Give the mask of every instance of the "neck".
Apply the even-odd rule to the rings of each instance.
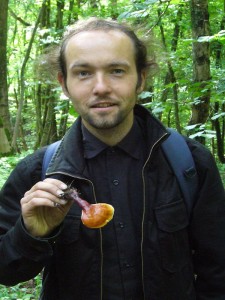
[[[131,128],[133,124],[133,115],[132,115],[128,118],[130,119],[126,119],[126,122],[123,122],[115,127],[111,128],[103,129],[95,128],[91,126],[83,120],[82,121],[85,127],[97,138],[106,144],[110,146],[114,146],[117,144],[127,135]]]

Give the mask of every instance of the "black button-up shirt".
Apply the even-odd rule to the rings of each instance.
[[[120,143],[113,147],[110,147],[99,140],[94,136],[83,126],[83,135],[84,153],[90,177],[94,185],[96,194],[97,201],[112,204],[115,210],[114,217],[112,221],[102,228],[103,248],[103,300],[137,299],[142,299],[141,253],[141,225],[143,210],[143,191],[142,170],[145,159],[146,147],[143,134],[140,126],[137,120],[135,120],[133,126],[128,134]]]

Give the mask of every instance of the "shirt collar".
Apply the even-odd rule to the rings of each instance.
[[[121,141],[115,146],[114,147],[110,147],[106,144],[101,141],[89,132],[87,128],[82,124],[83,143],[84,147],[84,156],[85,158],[90,159],[98,155],[99,154],[104,150],[108,148],[114,148],[114,149],[118,148],[122,150],[128,154],[132,157],[136,159],[140,159],[140,154],[141,146],[140,139],[143,135],[141,129],[136,120],[135,118],[134,121],[133,125],[131,129],[122,141]]]
[[[140,127],[136,119],[134,119],[134,121],[133,125],[131,129],[121,142],[118,143],[117,147],[121,149],[131,156],[132,157],[136,159],[139,159],[141,154],[140,151],[142,147],[142,143],[143,139],[142,140],[143,135]]]
[[[86,127],[82,124],[82,132],[83,138],[84,154],[84,158],[90,159],[96,156],[108,147],[108,145],[107,145],[98,139],[92,134],[90,133]]]

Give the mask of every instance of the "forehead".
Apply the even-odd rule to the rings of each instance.
[[[122,32],[118,30],[111,30],[107,31],[101,30],[95,30],[91,31],[85,31],[78,33],[70,38],[67,43],[65,50],[65,56],[77,55],[76,54],[82,55],[94,53],[102,53],[110,55],[114,54],[119,56],[123,56],[125,55],[133,59],[134,59],[135,53],[133,42],[129,36]]]

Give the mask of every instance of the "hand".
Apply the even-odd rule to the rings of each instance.
[[[24,196],[21,200],[22,215],[25,227],[30,234],[35,237],[44,237],[49,235],[64,219],[69,210],[73,203],[72,201],[66,201],[59,198],[59,196],[67,186],[62,182],[58,180],[48,178],[43,181],[36,183],[30,190],[26,192]]]

